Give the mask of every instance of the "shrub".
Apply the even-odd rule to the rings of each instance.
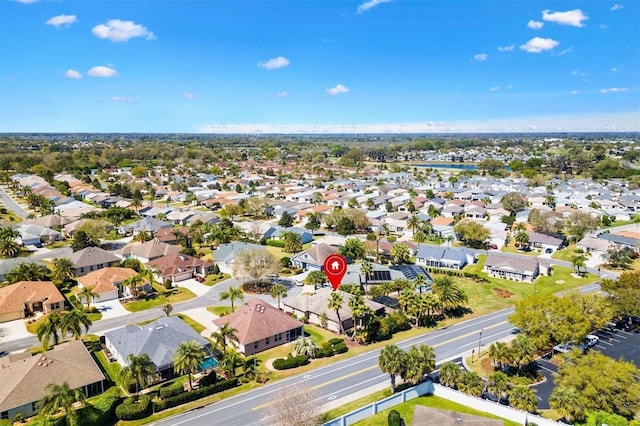
[[[171,289],[172,287],[172,281],[170,279],[166,279],[164,282],[164,285],[165,289]]]
[[[144,418],[151,414],[151,397],[148,393],[140,397],[136,403],[135,397],[126,398],[123,403],[117,406],[115,412],[119,420],[136,420]]]
[[[328,344],[333,345],[339,344],[341,343],[345,343],[345,340],[341,338],[333,338],[328,341]]]
[[[164,384],[160,387],[160,397],[163,399],[171,397],[183,392],[184,392],[184,388],[182,382],[174,381],[176,382],[171,382]]]
[[[199,380],[199,386],[202,387],[212,385],[216,383],[217,381],[217,377],[216,373],[213,371],[203,377]]]
[[[280,248],[284,248],[285,243],[283,241],[271,239],[267,239],[266,242],[267,245]]]
[[[153,402],[154,413],[156,412],[181,405],[204,397],[216,393],[238,386],[238,378],[234,378],[229,380],[223,381],[213,385],[201,387],[199,389],[189,392],[184,392],[172,397]]]
[[[219,265],[214,263],[213,267],[212,268],[212,273],[215,274],[219,274],[220,272],[220,270]]]
[[[305,365],[309,363],[309,357],[305,355],[299,355],[294,357],[290,355],[285,359],[281,358],[277,359],[273,362],[273,367],[278,370],[296,368],[300,366]]]
[[[289,266],[290,261],[290,257],[285,256],[280,259],[280,263],[283,268],[285,268]]]
[[[347,348],[346,343],[342,342],[343,343],[335,345],[334,344],[333,349],[336,354],[340,354],[344,353],[348,351],[348,346]]]

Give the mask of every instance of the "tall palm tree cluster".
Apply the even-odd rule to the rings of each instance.
[[[396,377],[399,376],[406,382],[416,384],[435,369],[435,353],[432,347],[422,344],[412,346],[408,351],[404,351],[395,345],[388,345],[382,349],[378,358],[378,363],[381,371],[385,373],[389,374],[392,390],[395,391],[396,383]]]
[[[20,254],[21,250],[21,245],[15,240],[21,236],[19,232],[8,226],[6,227],[0,227],[0,256],[6,258],[15,258]]]
[[[50,346],[52,341],[55,346],[63,339],[68,336],[74,337],[77,341],[82,335],[82,328],[86,334],[93,323],[92,322],[85,311],[79,308],[75,308],[67,312],[62,313],[54,312],[47,315],[37,327],[36,334],[42,345],[47,350]]]

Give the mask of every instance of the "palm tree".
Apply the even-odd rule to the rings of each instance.
[[[510,351],[513,358],[514,363],[516,363],[519,370],[521,370],[532,362],[533,362],[535,358],[536,352],[535,348],[530,338],[523,334],[519,334],[512,342]]]
[[[58,282],[63,283],[72,279],[75,275],[75,264],[68,258],[65,257],[61,258],[55,258],[53,261],[53,265],[51,275],[53,280]]]
[[[45,388],[46,394],[37,404],[41,416],[51,416],[56,415],[61,409],[71,419],[76,420],[77,414],[73,409],[73,404],[80,401],[83,406],[86,398],[80,389],[71,389],[67,381],[61,385],[50,383]],[[76,421],[70,421],[69,424],[76,424]]]
[[[21,281],[43,281],[48,279],[50,271],[46,266],[31,262],[22,262],[4,276],[9,283],[15,283]]]
[[[379,367],[382,372],[389,374],[392,388],[392,392],[395,392],[395,383],[397,375],[402,375],[406,365],[406,353],[397,346],[395,345],[388,345],[382,349],[378,358]]]
[[[489,345],[488,355],[491,360],[492,365],[501,369],[504,371],[511,361],[511,348],[504,342],[496,342]]]
[[[141,273],[132,276],[127,278],[121,284],[129,289],[129,294],[136,300],[139,294],[138,289],[139,285],[144,281],[144,279]]]
[[[478,397],[481,395],[484,389],[484,383],[482,379],[476,372],[470,371],[464,371],[461,375],[459,380],[458,385],[459,390],[470,395]]]
[[[537,409],[537,399],[535,390],[528,387],[524,385],[519,385],[512,389],[509,395],[509,401],[510,405],[517,409],[524,411],[533,412]]]
[[[20,237],[21,233],[16,230],[10,227],[11,226],[7,226],[5,227],[0,227],[0,240],[8,240],[12,241],[19,237]]]
[[[495,371],[489,375],[488,380],[486,386],[487,391],[492,394],[498,398],[501,398],[508,391],[509,387],[509,378],[504,372],[500,371]]]
[[[221,365],[222,369],[232,376],[236,376],[236,369],[241,360],[240,354],[234,350],[227,352],[221,361]]]
[[[244,301],[244,295],[242,291],[238,288],[233,287],[229,287],[228,291],[220,293],[220,301],[230,300],[231,304],[232,312],[234,312],[234,300]]]
[[[134,198],[133,198],[130,204],[130,206],[134,208],[136,210],[136,214],[139,214],[139,210],[142,206],[142,201],[140,198],[136,197]]]
[[[146,388],[148,381],[148,377],[156,373],[156,368],[150,359],[148,354],[142,354],[138,356],[134,354],[129,354],[126,359],[129,364],[120,370],[119,376],[123,383],[127,383],[131,381],[135,381],[136,387],[136,395],[138,396],[141,389]]]
[[[451,309],[455,309],[467,300],[467,298],[463,291],[457,286],[449,276],[443,276],[435,279],[432,286],[432,291],[438,298],[443,310]]]
[[[280,304],[281,298],[286,297],[287,297],[287,289],[284,285],[280,284],[274,284],[271,289],[271,293],[270,293],[272,298],[276,298],[278,302],[278,309],[280,309]]]
[[[88,308],[90,307],[90,303],[94,301],[97,297],[98,299],[100,295],[94,292],[92,287],[83,287],[78,291],[77,296],[77,297],[80,302],[83,298],[84,299],[86,303]]]
[[[442,385],[450,387],[454,387],[458,382],[461,372],[460,367],[455,362],[449,361],[440,366],[439,375],[439,380]]]
[[[301,336],[296,339],[294,348],[296,355],[305,355],[311,358],[314,358],[317,350],[318,349],[315,341],[310,337]]]
[[[369,278],[373,275],[373,265],[369,262],[364,260],[360,267],[360,273],[363,277],[364,275],[365,285],[364,290],[365,296],[367,293],[368,286],[368,282]]]
[[[180,374],[178,375],[188,374],[189,385],[189,389],[192,389],[192,374],[198,372],[206,356],[206,350],[196,341],[188,341],[186,342],[182,342],[174,352],[173,363],[175,373]]]
[[[515,241],[519,243],[520,245],[525,246],[529,243],[529,236],[527,232],[523,231],[519,231],[515,236]]]
[[[55,312],[51,313],[38,325],[37,329],[36,334],[42,345],[45,350],[48,350],[51,339],[54,343],[54,346],[58,344],[60,339],[59,333],[61,326],[61,318],[59,314]]]
[[[572,263],[573,268],[578,274],[580,273],[580,269],[585,267],[586,263],[586,258],[582,255],[577,255],[579,256],[574,256],[571,261]]]
[[[60,330],[62,335],[72,334],[77,341],[82,334],[81,328],[84,327],[86,335],[92,323],[92,322],[83,310],[75,308],[62,316],[60,324]]]
[[[360,321],[363,315],[366,308],[362,295],[356,294],[351,297],[348,302],[348,306],[351,312],[351,314],[354,319],[355,326],[356,330],[361,326]]]
[[[427,282],[426,276],[421,274],[417,274],[414,280],[414,287],[418,288],[419,289],[419,293],[422,294],[422,288],[426,286]]]
[[[582,413],[584,409],[583,405],[580,401],[581,397],[580,392],[573,387],[559,385],[554,388],[549,398],[549,405],[554,409],[562,416],[572,424],[578,415]]]
[[[342,323],[340,316],[339,311],[342,308],[344,301],[342,294],[334,290],[328,300],[328,309],[335,310],[338,321],[339,330],[339,334],[343,334]]]
[[[415,235],[417,230],[419,230],[422,224],[422,222],[418,216],[418,215],[414,213],[406,220],[407,226],[408,229],[412,231],[412,234],[415,240]]]
[[[0,256],[7,258],[15,258],[20,254],[21,250],[21,246],[16,241],[12,240],[4,239],[0,239]]]
[[[403,375],[403,379],[416,383],[424,377],[424,375],[431,373],[435,367],[435,354],[433,348],[424,344],[415,345],[410,348],[406,355],[406,367]]]
[[[216,342],[216,346],[220,347],[222,348],[223,356],[226,356],[226,347],[228,343],[233,342],[238,343],[238,338],[237,336],[238,330],[229,326],[227,322],[217,332],[213,332],[211,336]]]

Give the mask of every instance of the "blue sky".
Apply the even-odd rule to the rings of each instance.
[[[0,132],[369,132],[572,131],[640,131],[640,1],[483,1],[379,0],[357,1],[324,0],[255,1],[163,0],[0,0]]]

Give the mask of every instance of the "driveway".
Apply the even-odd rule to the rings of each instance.
[[[103,302],[95,303],[94,305],[102,315],[102,320],[113,318],[121,317],[130,314],[122,305],[119,300],[112,300]]]
[[[174,287],[184,287],[192,292],[198,297],[202,296],[211,290],[212,287],[203,284],[192,278],[190,279],[174,283]]]
[[[14,340],[34,336],[26,330],[25,321],[21,319],[2,323],[0,323],[0,343],[2,343]]]

